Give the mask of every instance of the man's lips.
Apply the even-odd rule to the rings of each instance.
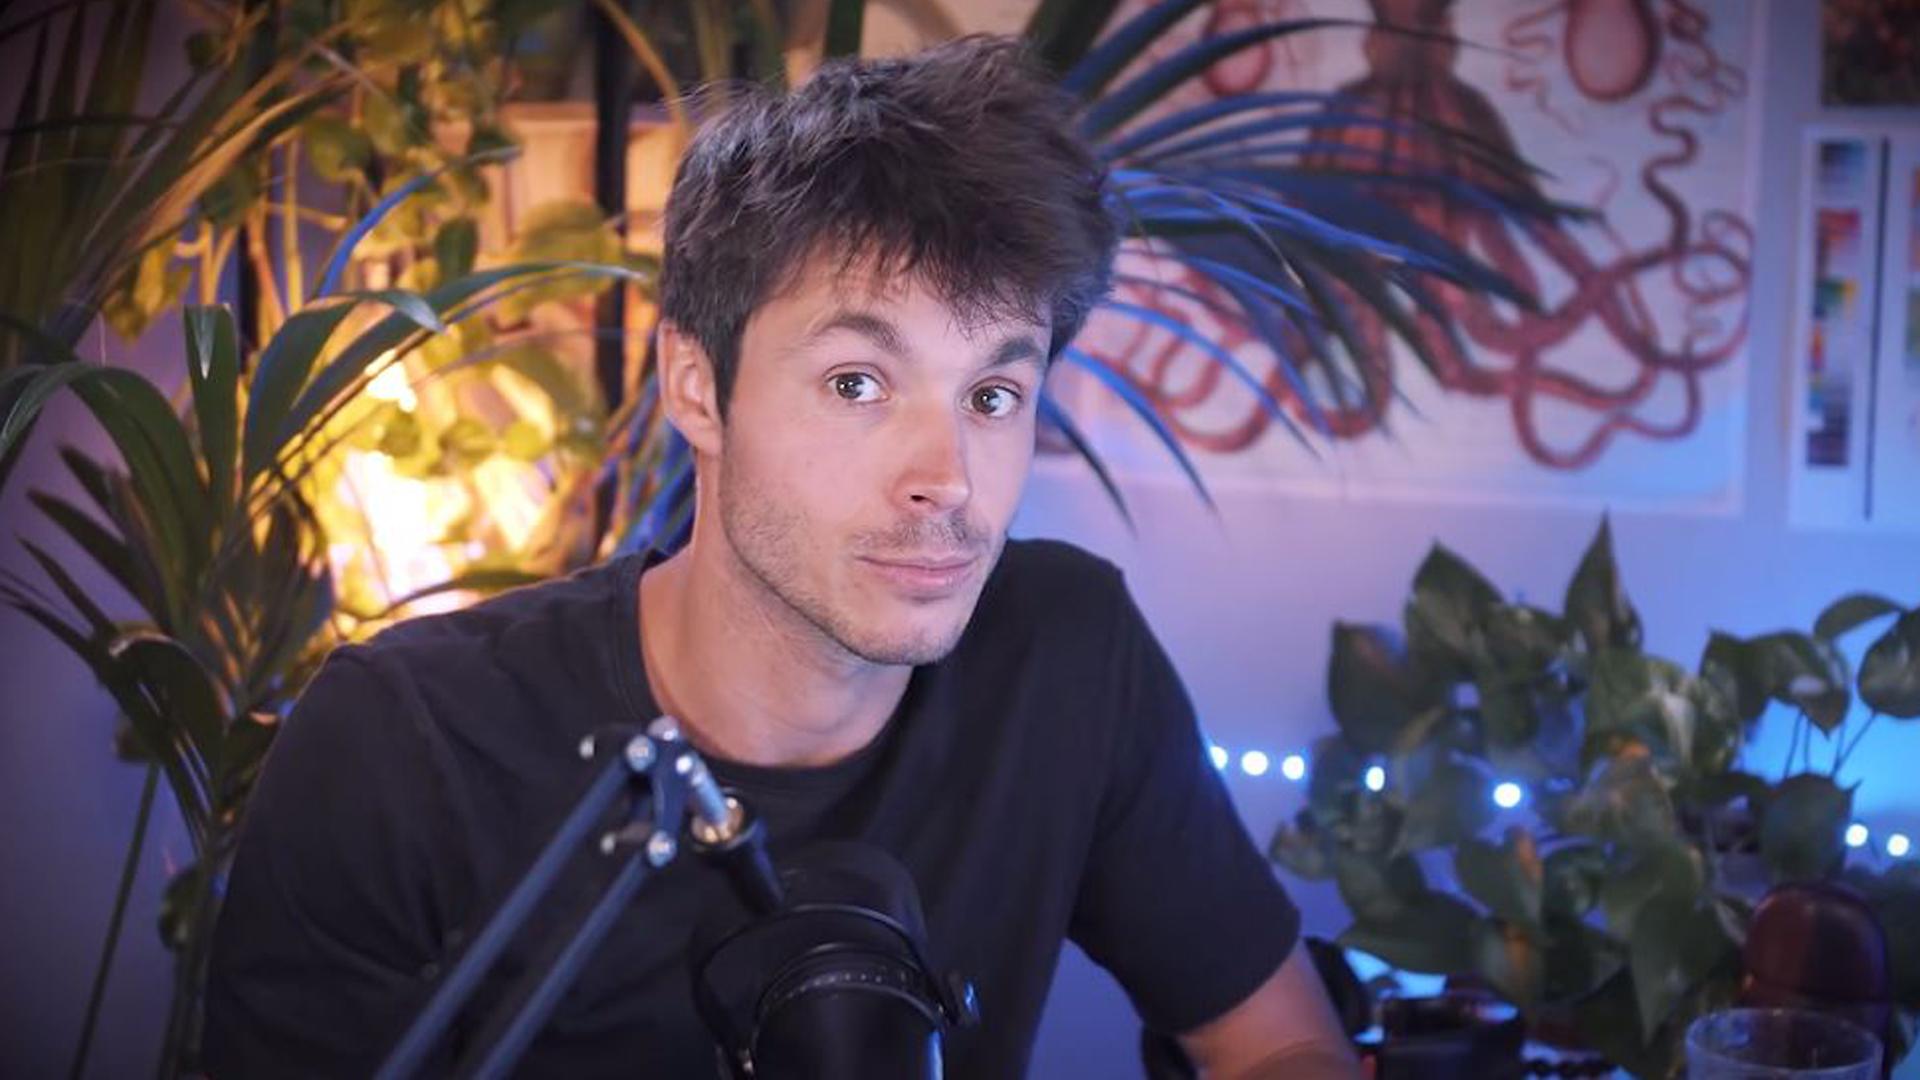
[[[939,555],[909,555],[861,556],[861,560],[881,578],[905,593],[924,598],[932,598],[952,592],[970,576],[981,559],[976,555],[943,554]]]

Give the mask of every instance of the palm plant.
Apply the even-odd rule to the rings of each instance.
[[[71,0],[0,26],[0,44],[32,34],[32,56],[0,158],[0,233],[10,241],[0,252],[0,409],[15,401],[23,386],[22,365],[56,363],[104,311],[131,328],[145,316],[178,303],[192,274],[171,263],[175,241],[202,196],[231,173],[243,157],[287,130],[345,85],[344,73],[310,68],[330,37],[324,33],[289,46],[263,30],[271,10],[255,5],[228,10],[221,35],[196,38],[196,69],[149,114],[136,99],[148,63],[158,0]],[[220,256],[211,243],[201,243],[203,301],[209,299]],[[82,48],[102,7],[98,46],[89,69]],[[4,482],[14,458],[0,454],[0,485]]]
[[[26,387],[20,408],[0,428],[0,454],[17,445],[33,407],[64,387],[78,395],[111,438],[126,467],[124,473],[68,449],[62,456],[93,511],[45,491],[31,494],[33,504],[139,606],[139,618],[115,619],[49,552],[22,541],[53,587],[52,594],[17,574],[0,578],[0,596],[71,648],[112,695],[124,721],[115,745],[126,759],[146,765],[145,787],[89,1009],[76,1073],[84,1058],[159,780],[165,780],[187,827],[196,860],[170,882],[162,933],[179,954],[177,983],[162,1066],[172,1071],[191,1062],[197,997],[218,890],[248,792],[275,726],[321,657],[349,631],[336,608],[323,534],[302,484],[350,432],[334,424],[371,382],[428,339],[519,292],[571,279],[637,277],[622,267],[571,263],[527,263],[474,272],[420,294],[403,290],[318,296],[260,350],[245,381],[236,321],[225,307],[191,307],[184,315],[191,404],[184,417],[140,374],[66,355]],[[449,581],[444,588],[484,588],[523,583],[530,575],[489,571]]]

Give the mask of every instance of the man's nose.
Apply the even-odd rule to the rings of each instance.
[[[962,419],[948,410],[928,409],[903,418],[905,434],[902,464],[896,484],[896,501],[911,511],[943,513],[965,506],[971,495]]]

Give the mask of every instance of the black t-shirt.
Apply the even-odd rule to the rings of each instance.
[[[965,972],[977,987],[981,1024],[946,1041],[950,1076],[1003,1078],[1023,1074],[1063,939],[1071,938],[1118,978],[1148,1026],[1177,1033],[1220,1015],[1255,989],[1293,948],[1299,917],[1247,833],[1205,752],[1185,690],[1111,565],[1060,542],[1009,542],[955,651],[914,671],[900,707],[869,745],[828,767],[770,768],[709,759],[715,773],[768,821],[774,857],[817,838],[877,843],[905,865],[919,886],[935,966]],[[658,715],[644,675],[637,598],[642,559],[629,556],[446,615],[419,618],[333,653],[284,724],[249,807],[212,948],[204,1045],[213,1077],[370,1073],[451,962],[578,797],[586,768],[576,751],[583,736],[609,723],[646,724]],[[644,887],[521,1061],[523,1075],[696,1077],[716,1072],[712,1042],[693,1010],[684,947],[723,879],[690,854],[677,860]],[[541,938],[595,892],[591,870],[577,865],[482,989],[478,1011],[540,950]]]

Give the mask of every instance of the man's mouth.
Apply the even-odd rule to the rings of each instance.
[[[899,591],[916,598],[933,599],[952,593],[970,577],[980,561],[980,555],[961,553],[862,555],[859,560],[868,566],[876,575]]]

